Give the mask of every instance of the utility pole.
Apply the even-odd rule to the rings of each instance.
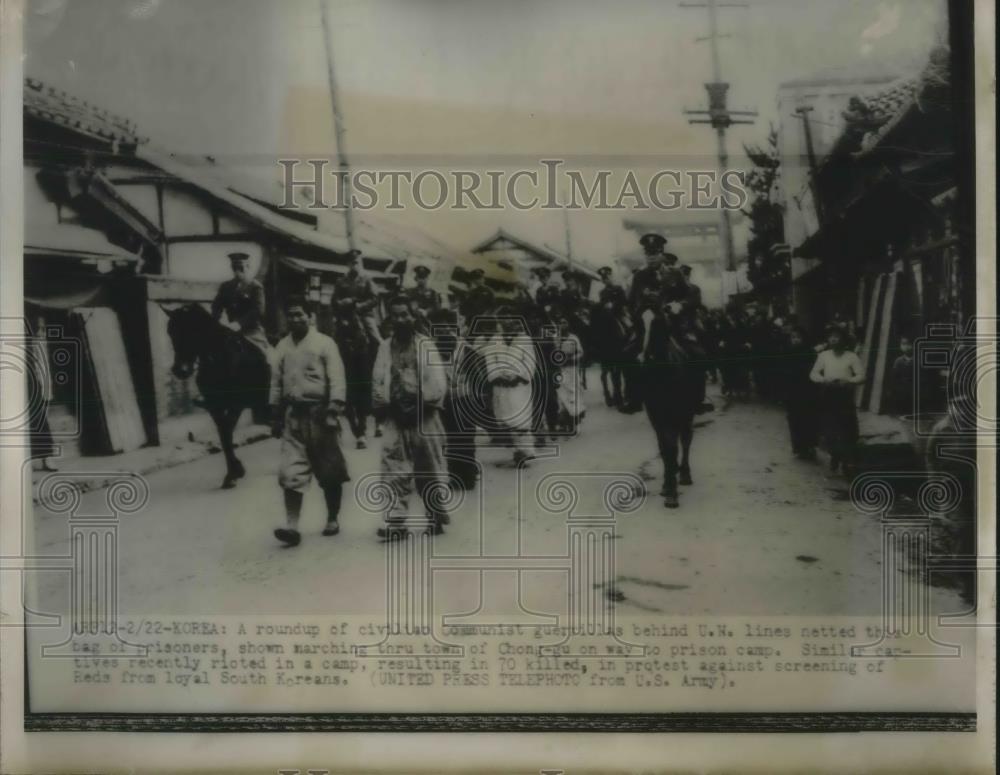
[[[328,79],[338,161],[338,201],[344,209],[347,239],[350,251],[356,250],[356,240],[353,209],[351,203],[350,169],[347,155],[345,137],[346,133],[339,99],[334,67],[334,58],[328,14],[328,0],[318,0],[320,7],[323,37],[326,55]]]
[[[807,154],[810,170],[810,182],[813,198],[813,202],[818,220],[821,226],[825,221],[822,201],[819,195],[816,176],[818,171],[818,161],[814,144],[809,115],[815,109],[811,106],[806,105],[798,107],[794,111],[803,122]]]
[[[685,114],[700,117],[689,119],[690,124],[709,124],[715,129],[717,138],[718,172],[720,178],[728,169],[729,162],[726,141],[726,130],[734,124],[753,124],[753,118],[758,115],[756,110],[729,110],[727,100],[730,83],[723,81],[718,40],[729,35],[721,35],[718,30],[718,8],[747,8],[747,3],[707,0],[703,3],[681,2],[681,8],[704,8],[708,10],[709,31],[708,35],[697,39],[697,42],[709,41],[712,64],[712,81],[704,84],[708,95],[708,110],[684,110]],[[735,255],[730,214],[726,207],[720,207],[720,239],[722,244],[721,291],[723,305],[726,299],[725,286],[725,271],[735,271]]]
[[[572,247],[571,232],[568,207],[564,204],[563,208],[565,235],[565,247],[567,258],[572,268],[573,262]]]

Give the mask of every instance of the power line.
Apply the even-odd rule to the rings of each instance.
[[[739,2],[720,2],[716,0],[707,0],[703,3],[681,2],[680,8],[704,8],[708,12],[709,34],[696,39],[696,42],[708,41],[710,47],[712,66],[712,81],[705,84],[708,97],[708,108],[701,110],[685,110],[684,114],[695,117],[688,120],[690,124],[709,124],[716,130],[719,177],[727,171],[729,162],[726,141],[726,130],[734,124],[752,124],[758,114],[756,110],[729,110],[728,105],[729,83],[723,80],[718,40],[729,36],[718,33],[718,8],[747,8],[748,4]],[[735,255],[730,214],[724,206],[720,208],[720,232],[722,239],[724,270],[735,271]],[[722,299],[725,303],[725,274],[723,270]]]

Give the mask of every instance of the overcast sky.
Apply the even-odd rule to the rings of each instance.
[[[685,168],[713,158],[715,140],[709,128],[689,126],[682,109],[702,106],[711,68],[708,47],[693,40],[708,31],[705,11],[680,8],[677,0],[329,0],[333,44],[352,161],[362,165],[389,155],[422,154],[444,165],[481,166],[486,156],[527,163],[558,155],[599,166],[621,155],[644,156],[652,166]],[[25,72],[137,121],[141,132],[171,150],[207,154],[257,177],[275,174],[277,156],[331,154],[334,145],[317,0],[28,0]],[[776,87],[783,81],[833,69],[880,72],[913,69],[946,31],[943,0],[749,0],[749,8],[721,10],[723,73],[731,85],[731,108],[754,107],[762,114],[755,126],[734,128],[728,140],[734,163],[741,164],[741,142],[760,142],[775,119]],[[465,249],[500,225],[561,247],[564,221],[559,213],[421,213],[410,210],[397,217]],[[621,245],[620,216],[578,213],[571,218],[578,255],[596,262]]]

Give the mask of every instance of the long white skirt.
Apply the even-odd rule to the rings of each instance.
[[[530,384],[520,384],[512,387],[494,385],[492,391],[492,404],[496,420],[511,429],[520,430],[532,430],[533,410],[532,388]]]

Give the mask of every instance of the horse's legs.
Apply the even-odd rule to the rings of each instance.
[[[610,370],[612,386],[612,401],[614,406],[621,406],[623,400],[622,391],[622,369],[620,365],[616,364],[611,366]]]
[[[226,464],[226,475],[223,481],[222,488],[227,489],[234,487],[237,480],[245,475],[245,470],[235,454],[233,440],[233,432],[237,420],[242,412],[242,408],[237,409],[227,408],[211,412],[216,424],[220,439],[220,443]]]
[[[601,382],[605,403],[609,407],[614,405],[610,388],[609,387],[609,380],[613,380],[612,373],[612,369],[607,363],[603,362],[601,364]]]
[[[235,453],[235,445],[233,441],[233,436],[235,428],[244,410],[244,407],[235,407],[230,410],[231,412],[229,431],[229,438],[233,465],[237,478],[242,478],[247,474],[242,463],[237,457]]]
[[[681,461],[680,464],[680,484],[692,484],[690,464],[690,451],[693,439],[693,414],[686,417],[682,422],[680,429]]]

